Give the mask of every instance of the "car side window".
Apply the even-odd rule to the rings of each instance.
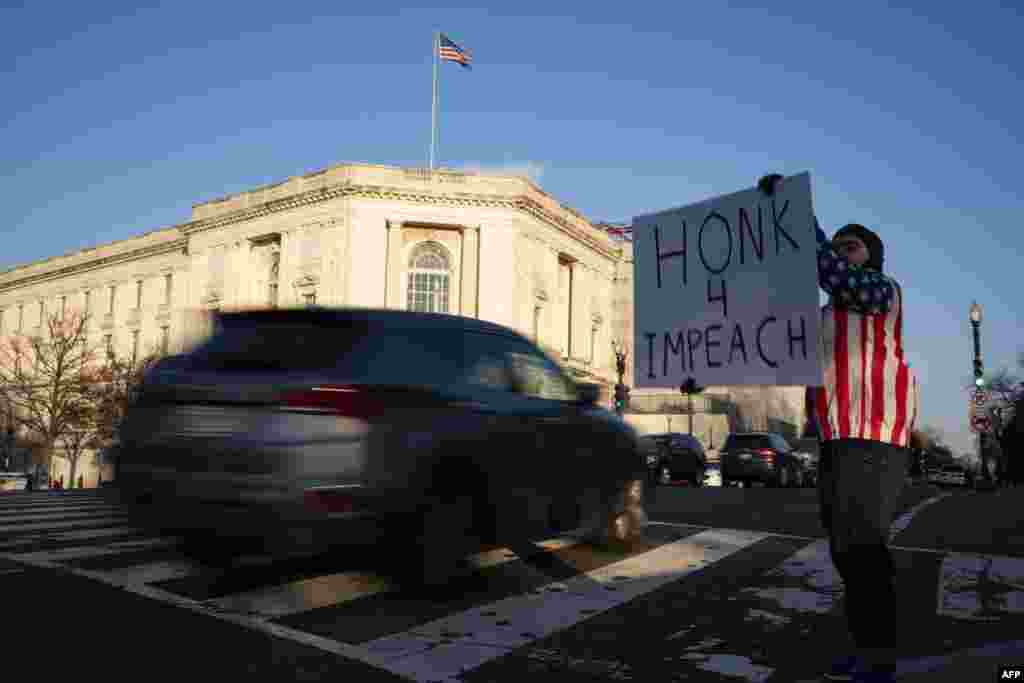
[[[792,450],[787,441],[783,438],[777,435],[771,435],[774,447],[778,450],[782,452],[788,452]]]
[[[502,392],[511,392],[514,388],[504,350],[501,345],[495,345],[492,339],[485,335],[468,334],[465,341],[465,371],[462,377],[462,383],[470,388],[483,389]]]
[[[516,344],[508,353],[516,391],[530,397],[558,401],[571,401],[576,399],[576,391],[571,381],[566,378],[558,367],[548,359],[527,346]]]

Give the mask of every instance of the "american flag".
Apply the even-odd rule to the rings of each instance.
[[[441,60],[455,62],[468,69],[470,68],[471,56],[468,51],[458,46],[457,44],[442,33],[439,42],[439,55]]]

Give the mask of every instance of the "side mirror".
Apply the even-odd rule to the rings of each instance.
[[[599,402],[600,398],[601,389],[600,385],[588,383],[582,383],[577,385],[577,393],[579,402],[588,405],[595,405]]]

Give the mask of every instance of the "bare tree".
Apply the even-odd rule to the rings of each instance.
[[[96,376],[96,353],[87,340],[88,316],[75,313],[65,316],[54,314],[45,319],[35,334],[17,335],[0,342],[0,384],[13,410],[15,422],[27,429],[29,440],[39,445],[34,457],[49,469],[55,454],[69,460],[71,480],[74,481],[81,449],[75,452],[57,452],[56,447],[71,442],[75,437],[70,433],[79,430],[91,409]]]
[[[95,436],[93,440],[93,446],[98,449],[109,448],[119,442],[119,431],[125,415],[132,402],[136,400],[144,375],[164,357],[158,350],[152,348],[147,355],[137,358],[123,358],[108,353],[107,361],[99,374],[100,381],[94,393],[95,419]]]

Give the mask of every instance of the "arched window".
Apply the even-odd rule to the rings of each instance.
[[[410,257],[407,283],[407,309],[414,311],[436,312],[447,313],[449,308],[450,261],[446,249],[436,242],[424,242],[415,247]]]

